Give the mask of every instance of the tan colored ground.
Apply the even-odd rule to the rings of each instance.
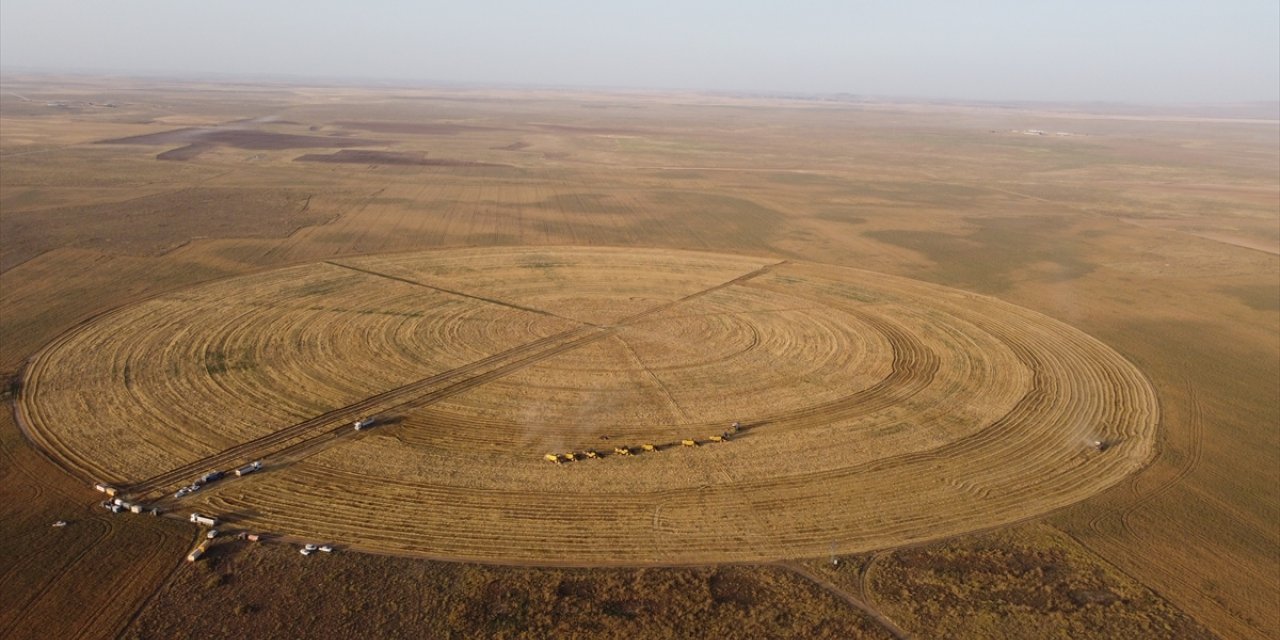
[[[97,314],[224,277],[371,254],[473,246],[611,246],[685,249],[848,266],[990,295],[1073,326],[1120,353],[1148,377],[1161,406],[1157,458],[1148,468],[1097,496],[1038,520],[1058,533],[997,538],[996,545],[1026,546],[1042,559],[1068,548],[1074,561],[1120,572],[1156,596],[1109,604],[1113,615],[1083,615],[1067,626],[1076,637],[1117,637],[1129,628],[1118,622],[1176,609],[1223,638],[1268,638],[1280,634],[1280,467],[1277,463],[1280,377],[1280,130],[1274,121],[1152,118],[1001,108],[732,98],[721,96],[201,86],[79,78],[19,79],[5,76],[0,108],[0,370],[12,377],[31,354]],[[96,495],[44,460],[6,424],[7,475],[0,491],[17,516],[0,518],[0,566],[19,567],[38,597],[4,598],[0,635],[44,638],[52,625],[113,638],[119,628],[171,629],[193,615],[227,618],[230,600],[199,600],[199,612],[160,605],[182,595],[190,567],[104,589],[129,563],[82,526],[84,548],[55,543],[47,519],[98,521],[74,515]],[[367,148],[512,167],[423,167],[292,162],[298,155],[335,149],[245,148],[244,137],[226,137],[185,161],[155,159],[176,145],[98,145],[97,141],[275,116],[229,126],[302,136],[340,134],[379,142]],[[924,610],[871,594],[910,633],[946,628],[976,605],[941,599]],[[955,567],[929,579],[962,593],[966,575],[950,542],[907,556],[922,567]],[[354,575],[324,564],[275,564],[269,574],[282,585]],[[147,540],[166,523],[135,517],[110,520],[127,540]],[[696,587],[671,576],[631,587],[636,598],[688,592]],[[272,194],[253,225],[223,223],[229,217],[245,221],[258,194]],[[120,108],[44,106],[49,100],[114,101]],[[409,629],[428,629],[425,616],[405,610],[390,613]],[[447,597],[481,602],[485,593],[462,581]],[[1078,136],[1045,139],[1011,132],[1031,128],[1072,131]],[[173,560],[172,543],[154,546],[156,567]],[[298,612],[264,605],[262,615],[285,621]],[[381,602],[380,580],[369,580],[361,594]],[[67,224],[91,213],[112,218]],[[39,232],[46,213],[54,241]],[[978,603],[991,613],[1006,605]]]

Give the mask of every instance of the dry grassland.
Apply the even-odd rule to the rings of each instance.
[[[876,561],[862,591],[810,565],[803,585],[758,591],[761,635],[811,635],[821,620],[873,609],[882,628],[922,635],[988,633],[963,621],[1010,621],[999,630],[1016,637],[1034,625],[1075,637],[1212,635],[1264,639],[1280,635],[1280,400],[1280,128],[1273,119],[1074,111],[1057,106],[932,105],[688,95],[260,86],[4,76],[0,96],[0,372],[12,382],[7,397],[44,398],[39,450],[6,421],[0,566],[6,567],[0,634],[13,637],[148,635],[182,628],[192,616],[230,621],[247,585],[358,584],[361,610],[396,599],[391,577],[418,567],[453,577],[431,593],[470,617],[472,634],[514,633],[504,590],[489,580],[557,581],[563,569],[491,568],[357,554],[312,563],[283,547],[240,549],[228,560],[268,567],[191,604],[187,568],[170,572],[189,540],[169,520],[84,513],[97,494],[50,462],[117,480],[171,484],[266,446],[283,464],[198,498],[244,523],[346,539],[361,547],[440,552],[447,536],[385,526],[375,541],[348,525],[369,508],[471,495],[475,525],[454,537],[453,555],[480,554],[492,532],[529,530],[508,555],[557,557],[537,539],[617,519],[616,540],[566,537],[561,553],[601,562],[617,541],[638,545],[630,559],[796,558],[882,545],[1033,517],[1036,526],[916,546]],[[566,253],[612,248],[705,251],[726,267],[701,279],[657,269],[647,281],[541,259],[454,274],[425,267],[488,246]],[[1159,418],[1151,451],[1125,447],[1072,460],[1048,434],[1072,433],[1142,405],[1088,398],[1097,389],[1150,389],[1158,405],[1124,416]],[[763,422],[732,443],[557,467],[540,459],[547,450],[671,436],[741,418]],[[718,620],[698,576],[621,568],[580,570],[580,576],[614,576],[605,601],[677,601]],[[527,628],[635,636],[617,613],[666,620],[671,614],[572,599],[572,606],[532,597]],[[620,326],[607,325],[680,296],[786,260],[787,265]],[[393,617],[408,636],[440,629],[442,609],[406,601]],[[331,424],[390,403],[398,420],[354,439]],[[931,449],[946,473],[880,478],[881,446],[906,470]],[[539,497],[506,520],[476,494],[517,489]],[[400,485],[374,473],[384,458],[418,475]],[[719,540],[704,514],[731,519],[742,540]],[[1075,603],[1069,591],[1100,586],[1121,600]],[[343,152],[362,163],[294,162],[299,155]],[[832,503],[831,494],[899,497],[884,504]],[[885,407],[840,403],[887,386]],[[987,599],[966,586],[973,576],[1008,587]],[[297,611],[264,607],[266,636]],[[344,510],[326,520],[295,517],[322,502]],[[80,423],[104,401],[122,421]],[[931,585],[930,598],[895,595],[903,582]],[[767,584],[777,569],[753,564],[737,571]],[[1001,432],[1003,412],[1032,421],[1027,429]],[[468,163],[467,167],[383,162],[398,157]],[[895,353],[912,353],[911,374],[895,378]],[[786,498],[753,503],[754,491],[715,490],[735,484]],[[650,623],[651,634],[680,635],[693,627]],[[23,364],[42,352],[26,377],[45,381],[21,392]],[[803,600],[829,613],[786,617]],[[347,496],[348,486],[368,484],[369,505]],[[126,319],[131,330],[112,337],[94,332]],[[933,507],[913,518],[908,491]],[[1071,136],[1024,136],[1024,129],[1072,132]],[[238,299],[233,282],[261,287]]]
[[[127,638],[186,637],[191,634],[190,619],[173,615],[179,609],[203,621],[203,630],[224,637],[353,637],[375,631],[381,637],[481,638],[570,637],[617,638],[762,638],[801,637],[819,640],[887,640],[894,637],[874,620],[803,577],[777,566],[622,569],[534,569],[442,563],[374,555],[346,554],[313,558],[301,576],[307,588],[279,590],[279,576],[297,574],[299,556],[291,548],[278,546],[247,547],[241,542],[216,547],[207,562],[179,567],[168,586],[121,637]],[[396,596],[370,598],[369,591]]]
[[[1105,637],[1120,638],[1212,638],[1214,634],[1115,567],[1100,563],[1076,542],[1050,527],[1034,524],[1009,527],[995,532],[966,536],[928,547],[912,547],[845,558],[837,565],[816,561],[805,563],[809,570],[875,605],[881,612],[923,637],[940,638],[1018,637],[1053,638]]]

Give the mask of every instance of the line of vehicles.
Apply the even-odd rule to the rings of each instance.
[[[260,471],[263,467],[262,460],[257,460],[230,471],[212,470],[195,479],[191,484],[181,487],[173,494],[174,498],[180,499],[198,491],[205,486],[218,481],[231,474],[241,477]],[[109,498],[100,505],[114,513],[129,511],[136,513],[150,512],[153,516],[161,514],[158,508],[124,500],[119,489],[106,483],[99,482],[94,484],[94,488]],[[194,562],[204,555],[212,541],[222,533],[217,527],[219,522],[216,517],[192,512],[188,518],[190,522],[209,528],[204,539],[187,555],[187,560]],[[321,545],[307,544],[300,549],[301,555],[310,555],[316,552],[332,553],[335,547],[328,544]],[[356,431],[362,431],[376,425],[377,421],[375,417],[369,416],[354,421],[352,425]],[[255,542],[261,539],[261,534],[253,534],[241,532],[239,537]],[[65,526],[65,522],[59,521],[53,526]]]
[[[217,481],[225,477],[228,473],[218,470],[214,470],[206,473],[197,479],[190,485],[180,488],[174,495],[175,498],[181,498],[197,491],[206,485]],[[251,463],[236,469],[232,473],[239,478],[262,469],[262,465],[261,461],[255,461]]]
[[[628,446],[615,446],[611,455],[624,457],[631,456],[644,452],[656,452],[677,446],[688,447],[697,447],[704,443],[722,443],[730,440],[739,433],[742,427],[740,422],[734,421],[729,428],[720,434],[710,436],[701,441],[694,439],[681,439],[678,444],[674,442],[656,445],[651,443],[644,443],[638,447]],[[588,449],[580,452],[556,453],[548,453],[543,456],[544,460],[557,464],[589,459],[597,459],[611,454],[599,452],[593,449]]]
[[[198,491],[205,486],[218,481],[232,474],[239,478],[259,471],[264,467],[260,459],[230,471],[212,470],[195,479],[191,484],[181,487],[172,496],[179,499]],[[130,502],[120,495],[120,489],[105,483],[99,482],[94,484],[94,489],[107,495],[108,499],[100,505],[114,513],[120,513],[127,510],[136,513],[148,512],[152,515],[160,515],[158,507],[149,507],[139,502]],[[216,517],[199,513],[190,513],[188,520],[192,523],[210,528],[198,545],[189,552],[186,559],[191,562],[199,560],[207,551],[213,541],[221,535],[222,531],[218,529],[219,521]],[[330,544],[317,545],[310,542],[299,549],[301,555],[308,556],[316,552],[331,553],[336,549]],[[362,431],[376,425],[377,421],[375,417],[370,416],[356,420],[352,424],[355,431]],[[254,542],[261,540],[263,534],[241,532],[238,537]],[[58,521],[53,526],[58,527],[67,525],[65,521]]]
[[[230,473],[239,478],[263,469],[263,464],[260,459],[230,471],[212,470],[195,479],[191,484],[179,488],[172,497],[177,498],[182,498],[200,490],[204,486],[217,481],[225,477]],[[355,431],[362,431],[375,426],[378,422],[378,418],[374,416],[366,416],[351,423]],[[110,497],[115,497],[119,491],[116,487],[103,483],[95,483],[94,488]]]
[[[160,515],[159,507],[149,506],[140,502],[133,502],[126,500],[122,497],[115,497],[108,500],[101,502],[100,506],[113,513],[119,513],[128,512],[136,514],[142,514],[144,513],[156,516]]]
[[[214,540],[227,533],[218,528],[221,522],[217,517],[194,512],[189,515],[188,520],[192,523],[209,528],[204,534],[204,538],[187,556],[188,561],[194,562],[204,555]],[[308,556],[316,552],[331,553],[335,551],[335,547],[331,544],[321,544],[307,543],[298,550],[301,555]],[[257,542],[272,537],[270,534],[252,533],[242,531],[236,534],[236,538],[253,542]]]
[[[227,476],[226,472],[215,470],[209,472],[198,478],[189,485],[182,487],[174,494],[174,498],[182,498],[200,490],[204,486]],[[233,470],[234,476],[241,477],[263,469],[262,461],[258,460]],[[352,424],[355,431],[362,431],[377,425],[377,417],[369,416],[355,420]]]

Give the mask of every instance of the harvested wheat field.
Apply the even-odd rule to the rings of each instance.
[[[20,408],[36,441],[80,476],[122,485],[134,497],[156,499],[204,473],[262,460],[265,470],[163,502],[170,511],[211,513],[242,527],[377,551],[486,562],[584,565],[764,561],[884,548],[1018,521],[1087,498],[1143,466],[1153,456],[1158,409],[1151,387],[1137,368],[1106,346],[1059,321],[988,297],[883,274],[800,262],[684,251],[598,248],[494,248],[369,256],[308,264],[196,286],[129,306],[69,332],[42,351],[27,370]],[[372,415],[379,421],[367,430],[351,429],[352,422]]]

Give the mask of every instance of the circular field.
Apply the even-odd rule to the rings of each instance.
[[[86,478],[120,484],[131,495],[179,511],[211,512],[236,526],[379,551],[478,561],[585,565],[760,561],[882,548],[1003,524],[1079,501],[1138,469],[1152,456],[1159,409],[1143,374],[1106,346],[1057,320],[987,297],[856,269],[727,255],[659,250],[564,248],[503,248],[373,256],[306,265],[210,283],[118,310],[63,336],[32,360],[20,399],[20,413],[34,441]],[[262,459],[263,471],[220,481],[179,500],[170,494],[205,471],[233,468]],[[373,427],[356,431],[352,420],[377,416]],[[724,442],[714,441],[736,421],[742,426]]]

